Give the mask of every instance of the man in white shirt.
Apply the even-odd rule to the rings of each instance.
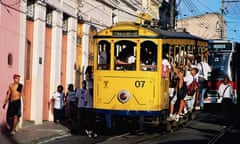
[[[197,59],[198,63],[197,66],[199,70],[199,92],[198,99],[199,103],[198,101],[196,108],[197,110],[199,109],[203,109],[204,107],[204,98],[207,91],[208,85],[208,74],[212,71],[210,66],[205,60],[201,60],[201,56],[200,55]],[[203,54],[204,57],[208,56],[208,51],[204,51]]]
[[[218,91],[218,97],[221,98],[222,98],[222,105],[223,111],[225,118],[225,125],[228,126],[229,126],[230,123],[231,125],[232,120],[231,122],[232,118],[231,120],[232,114],[232,103],[233,89],[231,85],[229,83],[229,79],[226,75],[223,80],[223,83],[220,84]]]
[[[64,86],[60,85],[57,87],[57,91],[53,93],[52,97],[53,111],[54,118],[54,122],[57,123],[63,120],[63,115],[64,99],[65,96],[63,91],[63,87]]]

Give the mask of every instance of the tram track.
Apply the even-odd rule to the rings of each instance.
[[[172,134],[166,130],[163,129],[158,126],[149,124],[146,124],[149,126],[146,126],[143,128],[132,130],[128,132],[112,137],[111,137],[107,139],[103,142],[99,142],[98,144],[106,144],[119,143],[136,144],[148,144],[150,141],[150,143],[154,142],[151,140],[158,140],[165,136]],[[173,133],[184,127],[178,128],[176,128],[173,132]],[[187,127],[187,124],[186,125]]]
[[[159,127],[154,127],[153,125],[148,127],[144,127],[143,129],[136,129],[107,139],[103,142],[98,143],[101,144],[110,144],[115,143],[122,144],[120,143],[135,144],[147,144],[149,143],[154,144],[158,144],[168,142],[172,143],[176,142],[181,143],[193,142],[197,144],[205,143],[212,144],[216,144],[222,141],[222,137],[226,136],[225,134],[229,131],[233,130],[235,126],[233,126],[226,128],[221,127],[219,124],[213,122],[216,120],[212,121],[209,119],[214,119],[218,117],[217,115],[209,114],[204,114],[203,117],[188,122],[182,126],[176,129],[172,132],[165,131],[158,126]],[[209,121],[205,121],[207,116]]]
[[[232,125],[232,126],[224,128],[216,135],[211,139],[210,140],[208,143],[209,144],[216,144],[224,135],[226,133],[234,128],[234,125]]]
[[[150,144],[148,143],[155,144],[168,144],[172,143],[183,144],[189,143],[200,144],[210,144],[231,143],[235,143],[239,136],[239,127],[238,125],[225,128],[224,129],[221,125],[222,120],[220,115],[209,113],[198,112],[198,116],[197,118],[186,123],[186,124],[170,133],[164,130],[162,126],[158,124],[144,123],[143,127],[139,127],[134,123],[128,120],[123,123],[118,123],[116,129],[103,129],[107,132],[105,135],[101,135],[101,133],[97,139],[88,139],[87,137],[69,136],[71,137],[61,139],[56,141],[58,143],[62,142],[66,139],[65,141],[70,140],[74,140],[78,139],[81,143],[108,144]]]
[[[97,143],[100,144],[108,144],[117,143],[138,144],[149,144],[147,143],[156,144],[154,143],[158,144],[162,142],[165,143],[163,142],[167,140],[163,137],[167,137],[174,133],[178,131],[179,130],[177,130],[172,133],[166,133],[162,134],[161,132],[157,133],[149,134],[149,135],[144,132],[136,130],[139,131],[134,134],[132,132],[128,132],[121,135],[120,135],[110,138],[103,142]],[[234,126],[230,126],[232,127],[224,128],[220,131],[207,142],[207,139],[205,142],[209,144],[215,144],[219,143],[220,139],[224,136],[224,134],[232,129],[233,129]],[[196,143],[199,143],[198,140],[196,140]],[[168,138],[171,139],[173,138]],[[193,139],[192,141],[194,141]]]

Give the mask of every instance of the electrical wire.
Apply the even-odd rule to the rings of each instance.
[[[239,19],[240,17],[240,8],[239,10],[240,5],[240,1],[227,1],[227,0],[225,1],[225,5],[224,12],[225,22],[228,28],[226,32],[226,39],[236,40],[239,41],[239,37],[240,39],[238,32],[240,32],[240,22],[232,22],[231,19],[234,20]],[[213,12],[215,12],[201,1],[199,0],[193,2],[192,0],[184,0],[181,4],[181,6],[185,5],[186,8],[193,16],[200,17],[201,13],[198,9],[200,5],[201,6],[203,7],[208,10],[205,11]],[[200,19],[199,21],[200,23],[205,25],[209,24],[212,26],[213,26],[209,20],[202,18],[198,18]],[[179,15],[182,17],[183,17],[183,15],[180,11]],[[233,36],[231,37],[227,36],[229,35]],[[212,31],[213,31],[213,29],[209,29]],[[235,23],[233,26],[232,23]],[[220,8],[219,8],[220,10],[222,9]]]
[[[21,13],[24,14],[26,14],[26,12],[18,9],[10,5],[5,3],[0,0],[0,4],[1,4],[6,7]]]
[[[186,7],[193,15],[193,16],[197,17],[197,19],[202,26],[203,27],[205,27],[205,31],[208,31],[215,32],[215,29],[212,28],[216,26],[208,22],[208,19],[207,21],[206,17],[203,16],[199,10],[192,1],[187,0],[183,0],[183,2]],[[203,32],[201,37],[208,37],[206,36],[207,32]]]

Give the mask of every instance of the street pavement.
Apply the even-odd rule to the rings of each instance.
[[[54,140],[63,139],[67,137],[72,136],[73,133],[71,126],[65,123],[63,124],[56,124],[52,122],[48,121],[45,121],[41,124],[37,125],[33,123],[27,124],[25,123],[30,123],[25,121],[22,128],[18,131],[16,135],[11,136],[10,133],[2,128],[1,130],[2,130],[0,134],[0,144],[40,144],[44,143],[53,142]],[[238,117],[234,120],[236,120],[235,127],[228,132],[222,139],[223,139],[224,143],[228,141],[234,142],[239,141],[240,129],[240,113],[238,112],[234,115]],[[215,118],[211,123],[211,117],[208,116],[210,115],[206,113],[203,111],[201,113],[203,119],[208,119],[208,123],[215,126],[216,125],[217,127],[221,127],[221,123],[222,119],[218,119],[218,123]],[[100,141],[103,143],[111,143],[111,140],[107,139],[103,139],[97,138],[99,139],[94,139]],[[239,107],[235,108],[239,110]],[[116,140],[114,140],[114,143],[116,143]],[[155,142],[157,141],[155,138]],[[197,122],[200,123],[201,121]],[[113,134],[112,137],[114,137]]]
[[[52,122],[47,121],[37,125],[35,124],[29,124],[25,126],[24,126],[14,135],[10,135],[10,133],[3,128],[0,134],[0,144],[40,144],[45,141],[60,138],[65,137],[71,135],[70,129],[61,124],[56,124]]]

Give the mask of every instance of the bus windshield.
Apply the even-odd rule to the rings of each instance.
[[[227,76],[227,72],[229,68],[229,63],[230,53],[211,53],[210,51],[209,59],[209,63],[212,67],[212,77],[214,77],[214,79],[222,79],[226,74]]]

